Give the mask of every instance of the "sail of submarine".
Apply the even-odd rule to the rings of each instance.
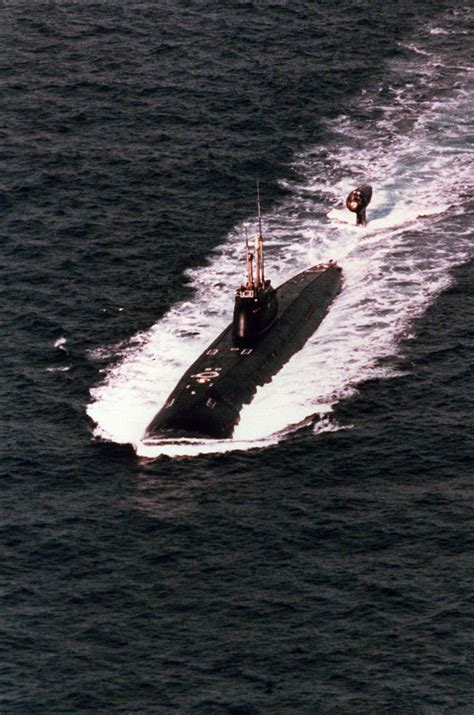
[[[258,387],[269,382],[295,352],[300,350],[325,317],[331,303],[341,289],[342,271],[335,261],[310,267],[298,274],[275,289],[265,277],[261,210],[257,187],[258,229],[253,253],[246,239],[247,282],[236,290],[233,319],[226,329],[216,338],[184,374],[146,430],[145,439],[183,437],[230,438],[238,421],[243,405],[251,402]]]

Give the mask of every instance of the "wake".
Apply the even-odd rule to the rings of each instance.
[[[252,236],[257,227],[252,221],[238,226],[212,255],[210,265],[187,273],[195,290],[194,300],[175,305],[152,329],[135,337],[117,366],[110,368],[103,383],[92,389],[87,412],[96,424],[95,437],[133,445],[139,456],[154,458],[161,455],[185,456],[271,446],[302,425],[314,424],[317,433],[341,428],[332,418],[333,406],[355,392],[360,381],[396,375],[383,359],[397,354],[401,339],[409,335],[412,323],[450,283],[450,270],[470,257],[470,237],[451,231],[451,218],[465,211],[460,195],[471,191],[472,157],[467,143],[470,107],[465,85],[470,76],[467,69],[454,69],[451,79],[439,70],[440,58],[426,49],[415,48],[404,66],[396,65],[399,88],[392,89],[392,102],[384,109],[375,93],[360,98],[357,115],[383,111],[381,118],[369,123],[341,116],[328,130],[329,141],[324,147],[316,146],[295,158],[294,167],[301,178],[297,183],[284,183],[291,197],[263,220],[266,239],[266,272],[276,286],[310,265],[334,259],[343,267],[344,287],[317,332],[275,377],[271,383],[259,388],[252,403],[244,407],[232,438],[224,440],[197,439],[143,440],[145,430],[183,373],[231,319],[234,289],[241,281],[245,230]],[[354,214],[343,208],[343,198],[357,185],[365,181],[373,185],[374,193],[368,212],[369,226],[356,228]],[[417,85],[402,84],[401,75],[412,76],[414,65],[430,77],[432,96],[419,107]],[[446,93],[445,84],[455,88],[454,76],[463,80],[463,87]],[[453,201],[445,186],[457,186],[457,201]],[[232,287],[223,294],[221,284]]]

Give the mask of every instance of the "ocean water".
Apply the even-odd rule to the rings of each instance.
[[[377,713],[465,714],[474,712],[473,621],[473,422],[474,264],[472,246],[472,7],[460,0],[391,3],[260,0],[178,2],[135,0],[129,2],[4,0],[0,5],[2,104],[0,197],[3,310],[1,352],[2,452],[1,469],[0,712],[26,713]],[[243,273],[243,237],[255,228],[255,179],[261,186],[267,273],[276,285],[310,264],[334,258],[343,266],[344,288],[317,333],[245,410],[230,440],[144,440],[144,430],[187,366],[229,321],[234,291]],[[364,229],[344,207],[346,193],[364,181],[375,189]]]

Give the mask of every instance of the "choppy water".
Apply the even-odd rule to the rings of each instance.
[[[280,712],[469,713],[474,708],[472,654],[472,349],[473,345],[472,172],[472,10],[462,1],[375,6],[369,3],[252,2],[222,3],[26,3],[1,5],[4,103],[1,158],[3,336],[2,542],[4,571],[0,623],[0,710],[7,712],[158,712],[241,713]],[[335,257],[344,268],[344,288],[318,332],[247,408],[232,439],[145,443],[143,431],[185,369],[229,320],[233,292],[241,277],[243,235],[255,227],[254,184],[261,181],[267,242],[266,270],[276,285],[307,265]],[[375,188],[366,229],[357,228],[342,203],[349,190],[364,180]]]

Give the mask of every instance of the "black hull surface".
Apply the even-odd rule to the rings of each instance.
[[[247,345],[237,344],[232,334],[232,324],[227,327],[193,364],[182,377],[164,405],[147,428],[146,437],[199,436],[218,438],[231,437],[243,405],[251,402],[257,387],[269,382],[295,352],[300,350],[319,325],[327,313],[329,306],[341,288],[341,268],[331,262],[328,266],[314,266],[295,276],[277,288],[279,308],[275,319],[263,334]]]

